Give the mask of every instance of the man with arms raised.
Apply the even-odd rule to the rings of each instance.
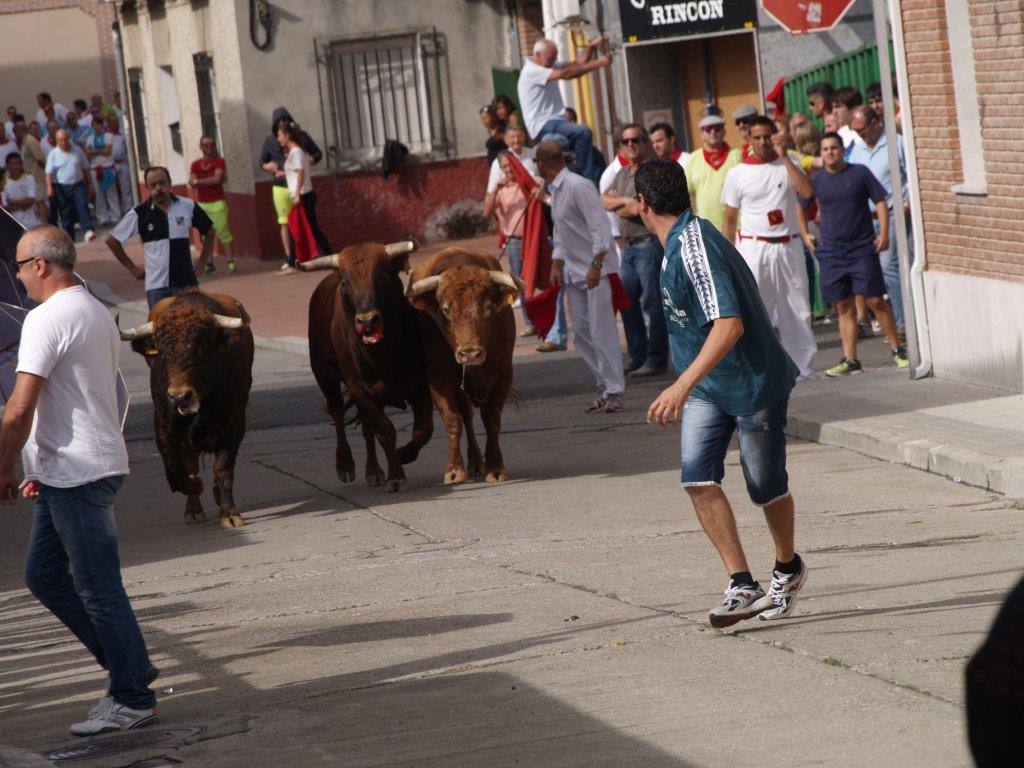
[[[793,612],[796,596],[806,580],[807,568],[794,550],[794,503],[787,483],[785,426],[789,395],[798,371],[776,337],[751,273],[737,250],[711,223],[692,215],[683,170],[670,161],[652,160],[639,167],[635,181],[641,219],[664,245],[665,255],[661,277],[673,362],[680,377],[651,404],[646,420],[664,426],[682,422],[682,483],[692,501],[701,524],[718,551],[731,578],[722,603],[710,610],[709,619],[713,627],[726,627],[758,614],[763,621],[782,618]],[[738,535],[734,513],[721,487],[725,459],[733,434],[737,432],[744,475],[751,500],[763,509],[777,551],[771,586],[767,595],[752,575]]]

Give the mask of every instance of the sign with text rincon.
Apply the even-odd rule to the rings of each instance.
[[[619,0],[620,16],[624,42],[628,44],[660,39],[696,36],[752,29],[757,26],[757,13],[756,0],[691,0],[680,2],[672,2],[665,0]]]

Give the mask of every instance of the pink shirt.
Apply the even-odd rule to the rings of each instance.
[[[499,187],[495,193],[495,212],[498,220],[501,233],[506,237],[522,237],[524,229],[524,213],[527,207],[527,200],[518,184],[514,183],[506,183]]]

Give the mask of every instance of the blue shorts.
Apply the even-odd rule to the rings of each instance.
[[[819,277],[822,296],[825,301],[832,303],[847,299],[854,295],[861,295],[867,297],[880,297],[886,293],[886,286],[878,254],[874,249],[862,251],[858,254],[844,254],[833,257],[820,248],[815,253],[820,269]]]
[[[784,429],[787,419],[788,397],[776,404],[746,416],[736,416],[726,413],[714,403],[691,396],[685,404],[681,432],[682,454],[682,483],[684,487],[708,485],[720,485],[724,475],[724,462],[733,433],[738,432],[741,464],[749,496],[756,505],[764,506],[788,495],[788,475],[786,469],[786,439]]]

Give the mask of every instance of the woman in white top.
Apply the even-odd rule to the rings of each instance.
[[[278,129],[277,138],[283,149],[286,157],[284,167],[287,185],[294,204],[302,204],[321,255],[329,255],[334,252],[329,242],[319,226],[315,211],[317,198],[312,186],[310,174],[310,159],[302,147],[302,135],[300,129],[293,123],[281,123]],[[294,255],[289,254],[289,267],[294,268]]]

